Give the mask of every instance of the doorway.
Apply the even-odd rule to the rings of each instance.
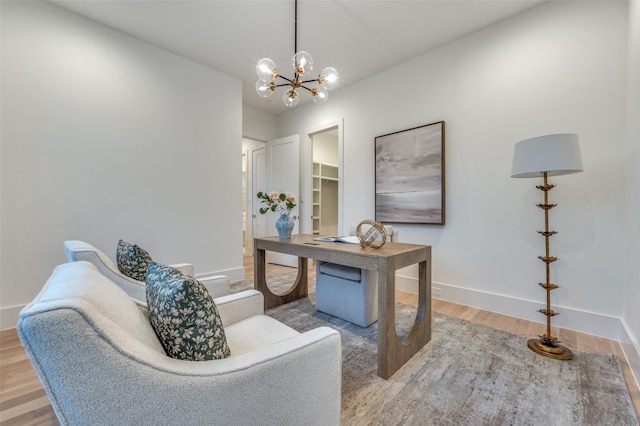
[[[253,175],[254,151],[265,149],[266,142],[247,138],[243,138],[242,143],[242,215],[243,231],[242,235],[243,241],[243,254],[249,255],[253,255],[253,229],[255,216],[253,210],[255,201],[254,198]]]
[[[299,178],[300,160],[298,135],[291,136],[270,140],[265,142],[243,139],[243,160],[247,163],[245,176],[243,168],[243,189],[243,225],[246,232],[243,241],[243,250],[245,254],[253,254],[253,238],[258,237],[276,236],[275,220],[279,218],[276,213],[269,212],[262,214],[258,211],[264,206],[256,197],[256,193],[273,191],[290,192],[297,196],[300,192]],[[292,256],[279,253],[267,252],[267,262],[290,266],[297,266],[297,258]],[[291,212],[290,217],[298,222],[299,218],[299,208],[297,204]],[[300,224],[296,223],[292,234],[300,233]]]
[[[311,135],[312,163],[312,233],[323,236],[339,234],[339,142],[338,125]]]
[[[296,227],[301,233],[319,233],[322,219],[321,201],[318,197],[314,204],[313,178],[314,152],[319,167],[320,163],[334,167],[337,176],[325,178],[325,186],[329,185],[338,186],[333,192],[337,192],[337,203],[332,203],[336,207],[325,213],[324,220],[324,226],[333,223],[333,228],[328,228],[327,233],[343,235],[343,213],[342,209],[344,193],[343,188],[343,118],[315,126],[302,133],[307,137],[301,138],[300,145],[301,153],[299,199],[299,218]],[[267,142],[253,139],[243,138],[243,151],[246,164],[246,174],[242,173],[247,182],[243,187],[244,212],[243,217],[244,228],[246,232],[244,248],[246,254],[251,255],[253,251],[252,242],[255,235],[256,226],[261,227],[254,222],[266,221],[266,217],[255,213],[259,202],[255,197],[256,191],[266,189],[265,185],[257,185],[254,175],[262,172],[260,165],[265,161],[260,153],[266,151]],[[316,176],[321,177],[331,169],[325,166],[322,171],[318,168]],[[321,191],[321,180],[317,180],[317,188]],[[327,188],[325,200],[329,197],[330,189]],[[322,192],[318,192],[316,196],[320,196]],[[325,209],[330,203],[325,203]]]

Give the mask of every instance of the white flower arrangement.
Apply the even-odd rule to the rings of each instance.
[[[273,191],[268,193],[262,192],[258,192],[257,197],[263,201],[260,201],[268,206],[259,208],[260,214],[264,214],[269,211],[277,212],[282,215],[289,215],[291,211],[295,206],[295,195],[289,192],[283,192]]]

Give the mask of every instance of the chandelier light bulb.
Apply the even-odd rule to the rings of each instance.
[[[304,51],[299,51],[293,56],[292,63],[294,69],[297,74],[303,75],[307,74],[312,71],[313,67],[313,60],[311,56],[308,52]]]
[[[263,58],[258,61],[256,66],[256,70],[258,77],[263,78],[267,78],[274,79],[278,77],[278,72],[277,67],[274,61],[268,58]]]
[[[332,67],[325,67],[321,72],[318,78],[319,83],[324,87],[329,90],[334,88],[337,86],[339,77],[338,71]]]
[[[299,101],[297,92],[295,90],[291,89],[284,92],[282,98],[285,105],[285,106],[290,107],[295,107],[298,103]]]
[[[321,85],[320,85],[312,89],[311,90],[313,103],[322,104],[326,102],[328,98],[328,92],[327,88]]]
[[[255,88],[260,97],[269,98],[273,93],[276,87],[274,83],[271,78],[267,77],[262,77],[257,80]]]

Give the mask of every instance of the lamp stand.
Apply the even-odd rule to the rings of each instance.
[[[559,259],[549,254],[549,238],[558,232],[549,230],[549,211],[557,204],[548,204],[548,192],[556,186],[548,183],[548,174],[544,171],[544,185],[535,187],[544,192],[544,203],[536,205],[540,208],[544,210],[545,218],[545,230],[537,232],[545,237],[545,256],[538,256],[538,258],[544,262],[546,267],[546,282],[538,284],[546,290],[546,309],[539,309],[538,311],[546,316],[546,333],[539,336],[539,339],[532,339],[528,340],[528,347],[536,353],[559,360],[568,360],[573,358],[572,352],[567,348],[559,344],[558,338],[551,335],[551,317],[559,314],[551,310],[551,291],[559,287],[550,282],[550,264]]]

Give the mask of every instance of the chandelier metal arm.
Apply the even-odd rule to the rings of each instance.
[[[289,79],[285,77],[279,76],[280,77],[281,77],[287,81],[287,83],[283,83],[275,85],[274,87],[280,87],[291,86],[292,84],[295,80]],[[316,81],[317,80],[310,80],[308,81],[299,82],[299,85],[294,86],[297,88],[301,88],[305,89],[313,94],[313,90],[303,85],[305,83]]]
[[[290,83],[296,79],[297,77],[293,78],[295,79],[290,79],[281,75],[278,75],[278,77],[283,79]],[[283,86],[288,84],[284,83],[286,84],[282,84],[276,86],[278,87]]]
[[[281,78],[289,82],[290,83],[296,81],[297,79],[299,83],[303,84],[306,83],[310,82],[317,81],[317,79],[308,80],[304,81],[299,81],[298,78],[299,78],[299,74],[295,73],[293,79],[290,79],[284,76],[280,75],[278,75],[278,78]],[[281,85],[277,85],[277,87],[279,87],[287,84],[283,84]]]

